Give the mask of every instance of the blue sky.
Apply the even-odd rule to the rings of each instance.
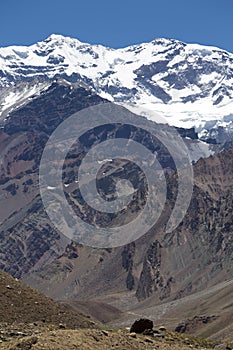
[[[233,0],[140,0],[114,0],[37,0],[1,0],[0,7],[1,12],[0,29],[0,46],[17,45],[28,45],[44,39],[52,33],[61,34],[77,38],[82,42],[98,43],[115,48],[152,40],[159,37],[173,38],[186,42],[193,42],[220,47],[229,51],[233,52]]]

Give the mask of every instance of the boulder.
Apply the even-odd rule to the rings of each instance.
[[[144,332],[148,330],[153,330],[153,321],[148,319],[143,319],[143,318],[135,321],[132,325],[130,329],[130,333],[134,332],[139,334]]]

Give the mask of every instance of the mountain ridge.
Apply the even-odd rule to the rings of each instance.
[[[125,105],[140,114],[144,114],[148,118],[154,120],[160,115],[164,122],[175,126],[189,128],[194,126],[202,139],[214,138],[218,140],[219,128],[227,129],[227,133],[232,134],[232,103],[233,91],[232,87],[233,73],[233,54],[215,47],[196,44],[186,44],[180,41],[172,39],[156,39],[147,43],[138,44],[118,49],[107,48],[102,45],[92,45],[80,42],[79,40],[59,35],[51,35],[45,40],[29,46],[15,46],[0,48],[0,72],[2,91],[3,95],[5,86],[11,87],[18,81],[30,82],[35,78],[49,80],[60,77],[72,82],[80,81],[86,84],[103,98]],[[16,96],[12,91],[10,96],[0,101],[2,112]]]

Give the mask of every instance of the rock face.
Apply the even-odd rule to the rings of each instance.
[[[0,153],[2,161],[0,167],[0,192],[4,202],[1,208],[0,219],[1,252],[0,259],[0,267],[15,276],[20,277],[24,274],[40,269],[64,253],[68,241],[65,237],[61,237],[52,225],[43,207],[38,188],[39,180],[38,174],[41,156],[48,138],[60,123],[74,113],[86,107],[107,102],[80,84],[68,84],[64,79],[51,82],[33,81],[40,89],[29,101],[25,100],[23,105],[14,108],[3,122],[0,131]],[[127,136],[136,140],[158,154],[158,158],[164,168],[174,169],[174,163],[171,157],[162,144],[153,140],[147,132],[130,126],[110,125],[106,130],[99,128],[83,137],[82,142],[75,151],[70,152],[66,160],[63,180],[65,184],[75,183],[75,175],[78,170],[78,166],[84,154],[92,146],[108,138]],[[103,167],[103,173],[115,173],[114,179],[132,176],[135,188],[141,193],[140,186],[144,186],[145,178],[135,165],[122,161],[118,164],[113,162]],[[133,290],[137,283],[133,271],[134,244],[127,253],[128,247],[122,253],[122,266],[127,274],[125,284],[128,290]],[[81,217],[86,217],[91,221],[96,222],[109,223],[116,218],[110,215],[101,215],[82,203],[74,208]],[[104,197],[105,192],[114,193],[115,189],[114,181],[108,181],[108,176],[103,176],[98,179]],[[72,201],[82,200],[77,183],[71,191],[68,187],[66,193]],[[78,253],[74,249],[68,255],[71,260],[78,257]],[[144,200],[143,194],[138,208],[132,208],[136,214]],[[33,88],[33,83],[26,83],[26,89]],[[180,134],[186,135],[185,130],[179,129]],[[23,83],[20,83],[19,91],[23,91]],[[162,126],[165,133],[169,126]],[[153,129],[157,124],[150,122]],[[53,177],[51,173],[51,182]]]
[[[49,136],[62,121],[73,113],[85,107],[103,102],[105,101],[77,84],[74,89],[65,82],[53,82],[42,95],[36,97],[22,108],[14,111],[5,121],[0,133],[0,152],[1,156],[0,173],[0,191],[3,201],[1,205],[0,226],[1,248],[0,267],[17,277],[34,269],[42,266],[57,257],[63,252],[67,242],[55,230],[45,212],[39,193],[39,166],[42,153]]]
[[[139,333],[139,334],[149,330],[153,330],[153,321],[152,321],[148,319],[137,319],[132,325],[130,329],[130,331],[131,333],[136,332],[134,333]]]
[[[122,264],[123,268],[127,271],[126,284],[127,289],[129,290],[133,290],[135,285],[135,282],[134,277],[132,272],[133,268],[134,259],[135,251],[135,242],[132,242],[132,243],[124,247],[122,253]]]
[[[204,160],[200,160],[195,166],[195,185],[192,199],[189,210],[181,225],[171,234],[164,235],[161,226],[145,238],[118,251],[114,249],[112,252],[103,255],[102,268],[105,266],[106,279],[112,280],[110,265],[115,272],[115,278],[116,284],[107,287],[107,290],[120,290],[119,286],[131,289],[133,285],[128,283],[133,275],[134,285],[132,290],[136,290],[137,299],[141,300],[153,295],[157,297],[158,301],[173,298],[177,299],[228,278],[232,277],[231,261],[232,257],[232,216],[230,210],[232,206],[232,151],[225,151],[214,157]],[[93,272],[89,277],[85,276],[90,285],[102,284],[102,289],[106,288],[106,284],[99,282],[101,275],[93,277]],[[80,285],[75,287],[80,296],[84,291],[80,268],[75,264],[72,269],[80,275]],[[123,285],[117,283],[120,281],[119,254],[121,258],[126,280]],[[84,248],[76,248],[80,255],[77,261],[82,261],[81,255],[84,254]]]
[[[160,273],[161,261],[162,247],[159,241],[156,241],[152,243],[147,251],[143,264],[143,267],[138,287],[136,293],[138,299],[144,299],[148,297],[163,287],[163,279]]]
[[[191,333],[195,331],[195,329],[197,329],[201,327],[201,325],[210,323],[217,319],[219,317],[215,315],[212,315],[208,316],[204,315],[202,316],[195,316],[193,319],[189,319],[184,322],[180,323],[175,329],[176,332],[181,333]]]

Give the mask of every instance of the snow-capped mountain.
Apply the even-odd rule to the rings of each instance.
[[[52,35],[45,40],[28,47],[24,46],[13,46],[0,49],[0,103],[4,118],[9,110],[46,88],[46,80],[62,77],[71,82],[81,81],[105,98],[126,105],[135,112],[143,114],[154,120],[154,112],[158,112],[167,123],[180,127],[189,128],[194,126],[199,133],[199,137],[218,139],[220,134],[219,130],[227,130],[227,134],[233,132],[233,54],[214,47],[203,46],[196,44],[186,44],[177,40],[161,39],[156,39],[151,42],[131,46],[121,49],[113,49],[98,45],[91,45],[71,38],[58,35]]]

